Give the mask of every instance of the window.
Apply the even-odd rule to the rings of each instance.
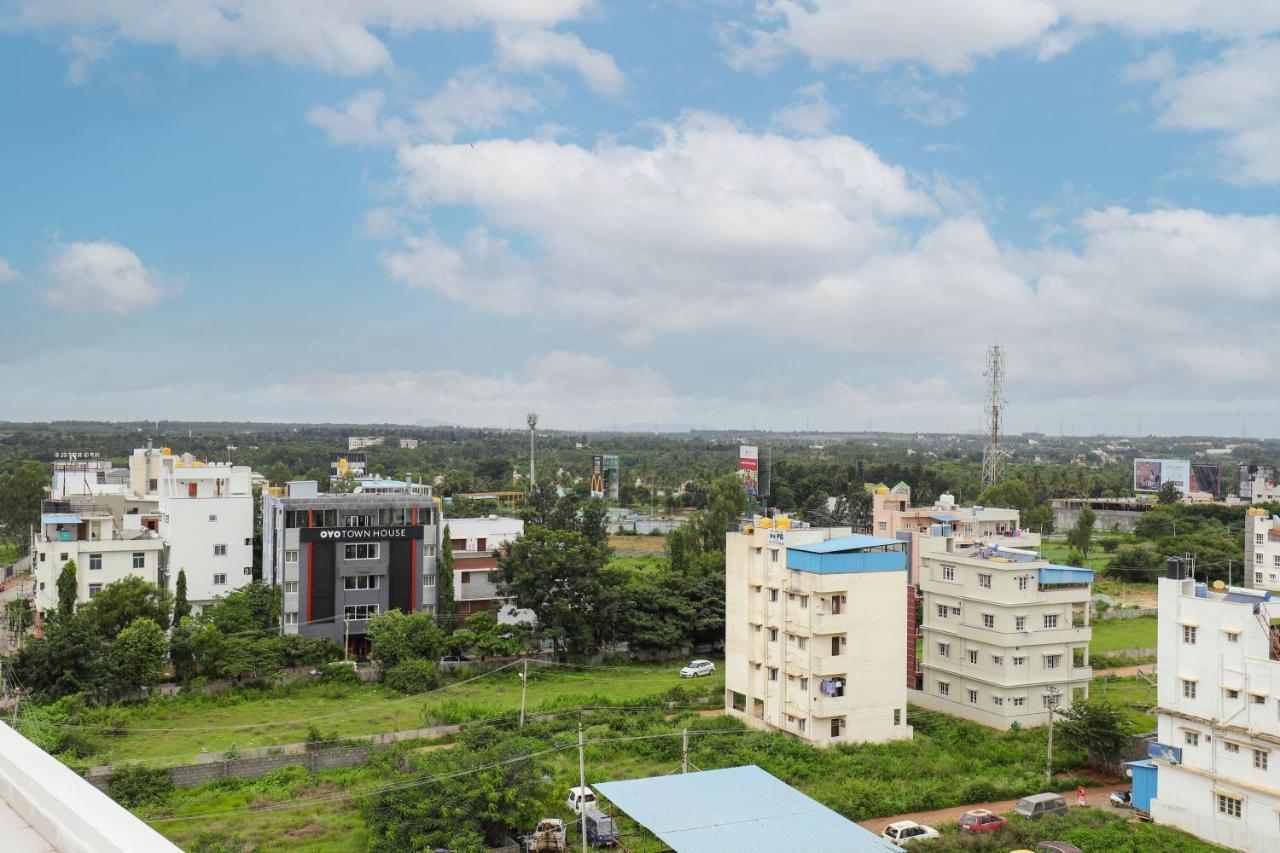
[[[1012,664],[1015,666],[1021,666],[1025,665],[1026,661],[1026,656],[1014,656],[1012,659]]]
[[[1255,769],[1268,770],[1269,754],[1267,750],[1253,749],[1253,765]]]
[[[1013,697],[1011,700],[1011,704],[1016,707],[1021,707],[1025,705],[1025,697]]]
[[[994,614],[983,614],[983,624],[984,628],[994,628]]]
[[[808,608],[809,596],[807,595],[800,595],[800,606],[803,610]]]
[[[1003,697],[999,696],[993,696],[992,699],[993,704],[997,706],[1003,706]]]
[[[244,575],[251,576],[253,572],[252,566],[246,566],[243,570]]]
[[[100,592],[102,588],[102,584],[89,584],[88,589],[88,594],[90,599],[94,598]]]
[[[380,588],[380,577],[375,575],[362,575],[343,578],[344,590],[375,590]]]
[[[1044,694],[1042,697],[1042,708],[1049,709],[1056,706],[1055,697],[1050,694]]]
[[[961,610],[960,606],[951,606],[951,615],[958,617],[961,615]]]
[[[432,544],[427,544],[429,545],[425,545],[423,550],[424,556],[434,558],[436,555],[436,546]]]
[[[297,563],[299,558],[299,552],[296,550],[286,550],[284,558],[286,563]]]
[[[216,557],[223,557],[227,555],[227,544],[215,544],[213,547],[213,555]]]
[[[1238,643],[1239,639],[1239,633],[1228,633],[1227,638],[1229,643]]]
[[[950,686],[949,682],[939,681],[938,684],[938,689],[939,695],[945,696],[949,695]]]
[[[1018,584],[1018,591],[1024,591],[1028,589],[1028,585],[1029,577],[1025,576],[1019,576],[1017,580]]]
[[[1045,669],[1054,669],[1059,668],[1063,656],[1059,654],[1043,655],[1043,664]]]
[[[68,560],[68,553],[62,552],[60,554],[59,561],[65,564]]]
[[[1002,655],[996,655],[992,654],[992,664],[996,666],[1002,666],[1004,659]]]
[[[840,737],[844,734],[846,727],[846,721],[844,717],[839,717],[835,718],[832,718],[830,724],[830,736],[834,738]]]
[[[992,585],[992,575],[988,573],[979,573],[978,576],[979,587],[990,589]]]
[[[838,656],[843,654],[847,647],[847,637],[842,635],[831,637],[831,656]]]
[[[1015,616],[1015,631],[1026,631],[1026,616]]]
[[[1196,697],[1196,682],[1189,680],[1182,680],[1182,691],[1184,698],[1195,699]]]
[[[1263,545],[1265,537],[1263,533],[1255,533],[1255,544],[1259,545]]]
[[[1224,794],[1217,794],[1217,810],[1219,813],[1229,817],[1238,818],[1242,817],[1242,799]]]
[[[216,523],[219,517],[215,514],[208,515],[208,521],[211,523]]]
[[[424,588],[434,588],[436,584],[436,575],[433,574],[429,575],[424,575]]]
[[[894,709],[893,714],[893,725],[897,726],[901,724],[901,718],[902,714],[901,709]]]
[[[132,552],[132,569],[145,569],[145,552]]]
[[[377,559],[380,554],[380,543],[350,543],[345,545],[344,552],[345,559],[350,560],[370,560]]]
[[[770,602],[778,602],[778,589],[774,588],[770,588]]]
[[[344,621],[353,621],[369,619],[377,616],[379,612],[379,605],[375,604],[354,604],[354,605],[344,605]]]
[[[1262,565],[1264,561],[1262,553],[1255,553],[1255,565]]]
[[[1273,567],[1280,567],[1280,555],[1273,555]]]
[[[283,623],[286,625],[298,625],[298,612],[285,612],[283,615]]]
[[[226,585],[227,581],[227,577],[225,573],[215,573],[212,577],[212,581],[213,585]]]
[[[778,549],[771,550],[771,563],[778,563],[778,551]]]
[[[803,637],[797,637],[798,645],[800,650],[805,650],[807,647],[807,638]]]
[[[1197,631],[1195,627],[1183,625],[1182,630],[1183,644],[1196,645]]]
[[[802,732],[806,730],[806,720],[802,718],[797,720],[797,725],[798,731]]]
[[[1231,742],[1223,742],[1224,751],[1228,753],[1235,754],[1239,754],[1239,745]]]
[[[937,644],[938,654],[943,657],[949,657],[950,649],[950,643],[942,643],[940,642]]]
[[[285,581],[283,585],[283,592],[287,594],[296,594],[299,590],[299,581]]]
[[[465,585],[471,583],[471,579],[472,573],[467,571],[460,572],[460,582]]]
[[[1262,705],[1266,703],[1266,696],[1262,695],[1255,694],[1251,694],[1252,703],[1258,705]]]
[[[252,538],[250,537],[246,537],[244,541],[244,545],[247,546],[251,547],[252,545]]]
[[[954,581],[955,577],[955,566],[944,565],[941,567],[942,573],[942,579],[946,581]]]
[[[101,570],[103,565],[103,559],[102,554],[89,554],[89,569],[92,571]]]
[[[769,681],[778,681],[778,674],[779,670],[775,667],[771,667],[769,670]]]
[[[776,642],[778,638],[778,628],[769,628],[769,638],[771,642]]]
[[[1043,614],[1043,627],[1046,629],[1058,628],[1059,617],[1057,614]]]
[[[970,664],[977,664],[979,654],[977,650],[968,650],[968,659]]]
[[[346,521],[348,527],[369,527],[373,526],[373,516],[368,514],[360,515],[348,515]]]
[[[970,688],[967,692],[968,696],[968,700],[970,704],[976,704],[978,700],[978,692]]]
[[[940,604],[937,607],[937,614],[940,619],[946,619],[949,613],[949,606]]]
[[[1225,690],[1227,700],[1228,699],[1239,699],[1239,690],[1229,688]]]
[[[1255,583],[1263,583],[1263,573],[1259,571],[1255,573]]]

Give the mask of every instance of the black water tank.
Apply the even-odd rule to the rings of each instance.
[[[1165,577],[1169,579],[1180,580],[1185,580],[1188,576],[1186,561],[1180,557],[1168,557],[1166,560],[1166,572]]]

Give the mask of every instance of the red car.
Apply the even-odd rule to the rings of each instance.
[[[966,812],[959,821],[960,830],[977,833],[995,831],[1008,824],[1007,819],[987,809],[977,809]]]

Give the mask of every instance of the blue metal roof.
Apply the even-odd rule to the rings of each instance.
[[[78,524],[82,523],[82,518],[80,514],[72,513],[48,513],[42,515],[41,524]]]
[[[1050,564],[1049,566],[1039,569],[1038,583],[1042,585],[1077,584],[1092,583],[1094,578],[1094,572],[1090,569]]]
[[[822,554],[869,549],[877,547],[892,546],[903,546],[903,540],[858,534],[813,543],[800,545],[788,545],[788,550]]]
[[[902,850],[752,764],[740,767],[597,784],[595,789],[678,853],[777,853],[784,850],[799,853],[875,853]]]

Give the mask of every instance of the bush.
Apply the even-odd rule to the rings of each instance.
[[[441,681],[438,667],[435,662],[423,659],[410,659],[397,664],[384,672],[384,682],[389,688],[405,694],[420,694],[438,688]]]
[[[165,803],[174,789],[167,770],[133,766],[128,766],[114,771],[108,778],[108,792],[111,797],[126,808],[135,809],[145,805]]]
[[[349,686],[358,686],[360,682],[354,667],[342,662],[332,662],[317,668],[317,677],[320,683]]]

